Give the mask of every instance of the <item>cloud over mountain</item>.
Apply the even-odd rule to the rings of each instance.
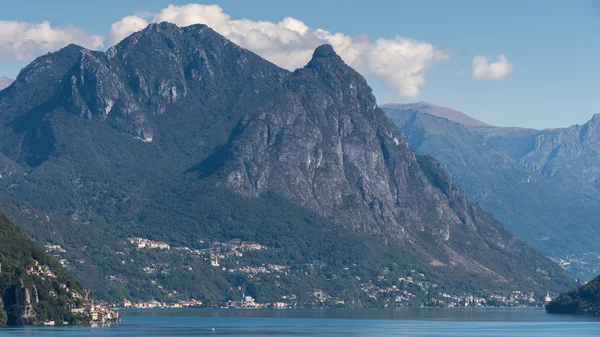
[[[104,36],[92,35],[80,28],[72,26],[62,26],[54,27],[47,21],[36,24],[16,21],[0,21],[0,59],[10,59],[27,60],[46,52],[56,50],[70,43],[75,43],[90,49],[99,49],[103,47],[104,41]]]
[[[332,45],[345,61],[365,75],[380,77],[395,90],[405,96],[413,97],[419,94],[419,88],[425,81],[425,72],[432,62],[447,58],[447,54],[427,42],[414,40],[399,36],[389,39],[372,39],[365,37],[353,37],[340,33],[333,33],[323,29],[309,27],[299,20],[288,16],[279,22],[261,21],[254,21],[246,19],[232,20],[228,14],[224,13],[222,8],[216,5],[189,4],[182,6],[169,5],[151,18],[150,22],[160,22],[165,21],[184,26],[201,23],[207,25],[236,43],[287,69],[291,70],[304,66],[310,58],[315,47],[326,43]],[[115,43],[133,32],[140,30],[149,22],[139,16],[128,16],[111,26],[108,42]]]
[[[70,43],[74,43],[90,49],[105,49],[117,43],[127,36],[146,27],[148,23],[167,21],[182,27],[200,23],[205,24],[239,45],[253,51],[268,60],[284,68],[291,70],[304,66],[310,59],[313,51],[317,46],[330,43],[345,61],[367,77],[382,79],[390,88],[404,96],[413,97],[420,93],[420,88],[425,82],[425,74],[433,63],[447,58],[448,54],[428,42],[397,36],[390,38],[371,38],[364,36],[351,36],[308,26],[298,19],[287,17],[278,22],[264,21],[255,21],[247,19],[232,19],[220,6],[214,5],[189,4],[181,6],[170,5],[155,14],[127,16],[112,24],[106,37],[90,34],[81,28],[72,26],[52,26],[49,22],[33,23],[10,21],[0,21],[0,58],[11,59],[28,60],[47,52],[59,49]]]

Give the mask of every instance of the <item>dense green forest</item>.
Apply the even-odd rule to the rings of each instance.
[[[546,310],[551,313],[566,314],[585,314],[600,315],[600,275],[597,278],[575,289],[569,291],[561,295],[546,305]]]
[[[426,261],[407,257],[415,255],[382,236],[366,236],[360,231],[352,231],[275,195],[251,199],[205,184],[194,184],[192,188],[181,186],[182,190],[162,190],[151,196],[153,203],[139,208],[139,217],[121,221],[118,227],[111,227],[102,221],[75,221],[69,217],[52,215],[48,217],[30,206],[6,197],[0,197],[0,208],[12,214],[28,233],[32,233],[40,246],[49,243],[61,245],[67,252],[59,256],[69,261],[67,268],[73,276],[84,281],[97,297],[117,302],[125,298],[147,300],[157,299],[167,301],[194,298],[210,305],[241,297],[242,293],[250,294],[262,302],[273,302],[288,294],[296,294],[303,306],[315,305],[314,299],[310,294],[316,289],[357,306],[377,306],[382,305],[366,295],[360,284],[386,276],[378,285],[384,287],[401,277],[406,277],[413,270],[427,275],[427,280],[438,285],[437,291],[457,294],[481,292],[483,288],[500,292],[525,288],[543,292],[549,288],[554,276],[548,273],[546,284],[533,284],[517,278],[510,283],[492,281],[484,275],[472,275],[458,268],[431,268]],[[238,259],[221,261],[221,266],[230,269],[240,265],[257,266],[272,264],[291,266],[287,276],[250,278],[246,274],[225,272],[220,268],[212,268],[208,262],[172,249],[168,251],[138,250],[125,241],[131,236],[166,242],[173,247],[203,248],[199,242],[239,240],[258,243],[270,249],[258,252],[251,252]],[[171,193],[184,196],[181,200],[196,200],[173,205]],[[158,270],[157,274],[147,274],[143,269],[150,266]],[[414,301],[422,303],[428,301],[425,296]],[[177,224],[173,228],[164,224]]]

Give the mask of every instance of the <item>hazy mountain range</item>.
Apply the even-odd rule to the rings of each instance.
[[[382,306],[364,292],[364,284],[395,280],[411,272],[423,273],[429,285],[455,293],[496,290],[557,291],[573,285],[560,267],[513,236],[496,218],[465,194],[434,158],[416,154],[400,131],[379,108],[365,79],[342,61],[330,45],[320,46],[306,66],[291,73],[240,47],[202,24],[183,28],[162,22],[135,33],[104,53],[72,45],[38,58],[22,70],[12,86],[0,93],[0,162],[4,170],[0,181],[5,212],[40,244],[57,243],[64,245],[70,271],[104,299],[193,297],[213,304],[245,293],[264,301],[275,301],[292,293],[303,303],[316,303],[313,294],[317,288],[333,301],[343,300],[350,306]],[[235,270],[241,265],[252,267],[284,266],[286,275],[251,277]],[[137,249],[129,243],[132,236],[157,240],[178,248],[165,251]],[[222,242],[243,247],[240,242],[254,243],[267,249],[224,258]],[[415,305],[429,300],[423,295],[411,300]],[[23,209],[36,216],[24,216]]]
[[[546,177],[550,180],[577,192],[582,192],[595,200],[600,201],[600,113],[594,115],[587,123],[563,128],[540,130],[526,130],[513,129],[505,130],[501,128],[488,128],[474,129],[486,138],[498,149],[509,155],[530,171],[538,173]]]
[[[600,137],[596,130],[598,116],[583,126],[574,126],[566,129],[538,130],[475,125],[461,113],[447,114],[448,109],[422,102],[415,104],[399,105],[385,105],[396,107],[385,109],[387,114],[402,130],[411,146],[419,153],[430,155],[441,161],[450,174],[471,197],[486,207],[520,238],[550,256],[567,260],[574,257],[586,259],[587,264],[568,264],[573,276],[590,279],[600,271],[597,260],[600,229],[595,215],[600,213],[600,206],[595,182],[598,178],[598,148]]]
[[[409,103],[399,104],[391,103],[381,105],[382,109],[399,110],[413,110],[444,118],[469,126],[488,126],[488,124],[473,118],[459,111],[448,108],[423,101],[415,103]]]
[[[0,76],[0,90],[1,90],[9,86],[14,80],[3,76]]]

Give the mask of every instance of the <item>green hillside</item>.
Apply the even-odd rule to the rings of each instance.
[[[81,299],[74,294],[85,294],[81,284],[72,280],[58,261],[39,248],[26,236],[4,215],[0,213],[0,293],[1,297],[0,306],[0,325],[13,325],[36,324],[48,321],[54,321],[58,324],[65,322],[72,324],[89,321],[89,317],[84,317],[71,313],[71,308],[81,307]]]
[[[551,313],[566,314],[583,314],[600,315],[600,275],[597,278],[577,288],[560,295],[559,297],[546,305],[546,310]]]

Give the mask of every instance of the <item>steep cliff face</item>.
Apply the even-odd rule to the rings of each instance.
[[[549,130],[540,132],[536,137],[530,150],[517,159],[522,165],[551,179],[575,189],[579,186],[585,186],[600,193],[600,114],[596,114],[592,119],[582,126],[577,125],[564,129]]]
[[[331,216],[343,223],[372,232],[385,233],[398,239],[405,238],[411,227],[430,232],[441,239],[447,239],[451,226],[459,222],[459,217],[428,183],[419,166],[414,153],[408,146],[403,136],[386,118],[376,105],[375,99],[364,78],[346,65],[330,46],[322,46],[315,51],[313,58],[305,68],[297,71],[286,81],[284,89],[279,92],[253,116],[242,122],[239,135],[231,142],[231,167],[226,180],[227,186],[247,196],[256,196],[268,191],[282,195],[326,216]]]
[[[271,98],[257,113],[241,123],[239,135],[232,141],[231,160],[235,166],[227,177],[226,185],[247,196],[256,196],[267,191],[275,192],[328,216],[337,216],[339,220],[370,231],[380,232],[386,225],[395,228],[394,235],[399,237],[403,235],[400,227],[401,203],[411,201],[402,194],[402,190],[411,190],[411,184],[418,184],[425,179],[419,172],[413,153],[408,151],[408,147],[401,134],[385,121],[384,117],[376,107],[375,99],[364,79],[357,73],[343,63],[330,46],[323,46],[316,50],[313,58],[306,68],[296,71],[286,82],[285,87]],[[404,218],[416,220],[419,216],[418,212],[402,214]],[[393,161],[387,165],[386,160]]]
[[[541,259],[534,251],[519,242],[503,228],[501,224],[479,205],[474,205],[444,172],[440,165],[431,158],[417,157],[400,132],[377,106],[371,90],[362,76],[346,65],[329,45],[318,47],[307,66],[294,72],[286,81],[282,89],[252,116],[241,121],[229,145],[228,159],[219,171],[223,177],[219,183],[248,197],[255,197],[269,192],[281,195],[320,214],[334,219],[340,224],[369,233],[382,234],[390,240],[407,245],[432,265],[456,266],[469,272],[487,275],[497,280],[505,280],[511,276],[485,266],[492,259],[502,260],[515,267],[519,258],[526,255],[535,260]]]
[[[23,279],[19,279],[18,283],[4,296],[8,298],[14,298],[14,302],[8,311],[9,322],[13,325],[28,325],[37,323],[36,317],[36,313],[34,309],[34,302],[40,303],[37,297],[37,289],[34,284],[30,288],[25,285]],[[32,292],[35,291],[35,297],[32,301]],[[9,293],[13,292],[13,294]]]
[[[529,170],[540,174],[555,182],[575,191],[584,191],[588,196],[598,200],[600,196],[600,114],[596,114],[586,123],[582,125],[574,125],[567,128],[550,129],[525,133],[503,133],[499,130],[481,130],[481,132],[495,147],[508,154]],[[475,127],[475,131],[480,131]]]

